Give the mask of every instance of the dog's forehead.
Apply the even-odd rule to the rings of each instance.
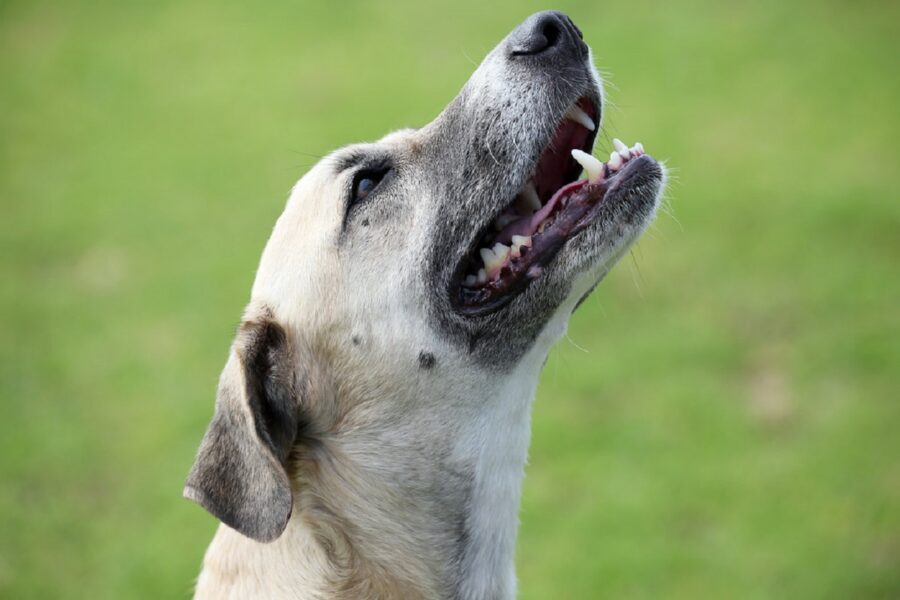
[[[389,133],[382,137],[376,144],[394,148],[410,150],[414,151],[416,144],[420,141],[422,134],[421,130],[410,128],[404,128]]]
[[[333,152],[322,160],[320,164],[327,172],[329,168],[333,176],[357,166],[365,166],[368,159],[377,158],[390,158],[394,162],[405,162],[418,154],[423,142],[425,135],[424,129],[405,128],[388,133],[376,141],[351,144],[343,147]]]

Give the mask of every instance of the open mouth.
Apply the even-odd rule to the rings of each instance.
[[[618,140],[614,140],[615,149],[605,164],[590,154],[596,130],[596,108],[589,98],[581,98],[569,108],[551,140],[538,160],[534,171],[514,199],[496,216],[477,239],[472,251],[457,266],[451,293],[459,310],[470,315],[483,314],[498,309],[526,288],[530,282],[537,278],[565,243],[589,224],[610,188],[615,185],[628,162],[645,154],[640,142],[629,148]],[[586,178],[577,179],[583,169]]]

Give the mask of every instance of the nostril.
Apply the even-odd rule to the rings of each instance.
[[[576,35],[580,42],[580,33],[568,17],[562,13],[554,11],[546,11],[531,16],[514,31],[510,40],[510,56],[536,55],[550,50],[558,46],[573,45]]]
[[[541,32],[546,42],[544,47],[541,51],[545,50],[556,45],[559,39],[561,33],[558,24],[554,21],[548,21],[544,23]]]

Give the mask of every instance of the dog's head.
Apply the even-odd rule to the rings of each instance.
[[[413,410],[410,398],[427,398],[426,386],[485,389],[515,372],[529,354],[539,357],[527,367],[535,371],[580,300],[586,296],[653,218],[663,183],[663,169],[640,148],[624,149],[605,165],[574,153],[591,151],[603,112],[603,91],[580,30],[562,13],[544,12],[525,20],[485,58],[460,93],[433,122],[418,130],[398,131],[374,143],[345,147],[322,160],[297,183],[263,253],[249,307],[220,384],[217,410],[185,491],[224,522],[258,541],[275,539],[284,528],[291,512],[291,486],[285,463],[299,436],[335,431],[358,406],[371,412]],[[585,164],[590,177],[577,180]]]

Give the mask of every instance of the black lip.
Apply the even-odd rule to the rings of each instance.
[[[520,294],[528,287],[530,280],[523,279],[502,295],[491,301],[477,306],[465,306],[460,303],[459,290],[467,270],[469,257],[474,255],[480,241],[497,216],[493,212],[477,230],[477,234],[473,237],[458,259],[449,282],[449,294],[451,305],[457,313],[470,317],[482,316],[498,311]],[[599,124],[602,114],[602,107],[596,89],[591,89],[575,98],[572,102],[585,98],[591,103],[597,124],[594,130],[590,131],[582,149],[585,153],[591,153],[597,136],[600,130]],[[534,172],[543,154],[541,152],[524,172],[516,190],[520,189]],[[583,169],[575,163],[564,177],[564,185],[576,180]],[[544,145],[545,149],[552,141],[556,127],[549,134]],[[562,240],[553,252],[554,257],[566,240]],[[562,113],[555,122],[558,126],[565,117]],[[507,204],[511,203],[516,198],[512,197]]]

